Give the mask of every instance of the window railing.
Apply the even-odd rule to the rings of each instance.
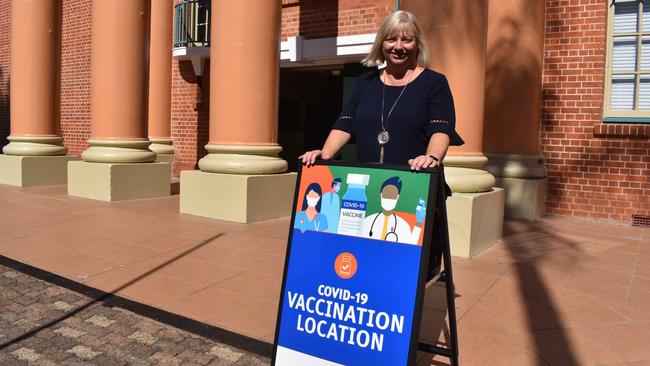
[[[210,47],[210,0],[184,0],[175,6],[174,44],[174,47],[195,47],[199,46]]]

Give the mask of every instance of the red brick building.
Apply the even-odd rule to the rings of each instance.
[[[611,116],[609,124],[604,110],[608,101],[605,96],[606,80],[607,52],[612,48],[608,40],[608,12],[611,2],[593,0],[589,1],[546,1],[541,148],[548,170],[547,212],[551,214],[586,217],[630,223],[633,215],[650,216],[650,126],[647,119],[624,117],[618,120]],[[642,12],[635,13],[645,15],[644,24],[650,24],[650,9],[647,4]],[[643,56],[647,71],[649,55],[646,36]],[[622,5],[638,6],[638,2],[616,2]],[[639,97],[650,101],[650,92]],[[650,31],[647,27],[644,34]]]
[[[501,78],[510,82],[508,88],[537,88],[534,80],[539,79],[537,106],[532,102],[528,115],[537,115],[539,119],[528,124],[528,130],[537,144],[534,151],[518,151],[509,148],[507,125],[515,121],[500,121],[491,114],[490,64],[496,48],[489,46],[486,51],[488,81],[485,85],[485,140],[480,142],[484,152],[541,154],[548,172],[545,205],[547,214],[584,217],[628,223],[637,215],[642,219],[650,214],[650,91],[650,5],[637,1],[577,0],[545,0],[542,14],[535,2],[519,1],[523,13],[508,20],[511,27],[527,27],[526,15],[542,24],[542,67],[516,84],[514,74]],[[321,143],[356,76],[361,72],[357,64],[372,42],[374,33],[385,16],[399,7],[414,11],[429,29],[437,29],[434,21],[418,1],[372,0],[282,0],[279,143],[284,147],[283,158],[291,163],[298,153]],[[90,136],[91,60],[91,0],[62,0],[60,120],[62,137],[70,155],[80,155],[88,146],[87,141]],[[208,142],[210,58],[204,53],[202,73],[200,56],[193,63],[188,55],[173,58],[172,70],[171,134],[175,153],[174,174],[196,168],[198,160],[206,154],[204,147]],[[9,72],[11,0],[0,0],[0,142],[4,147],[9,131]],[[611,95],[625,99],[625,74],[634,79],[633,105],[611,108]],[[494,0],[486,3],[485,40],[493,39],[491,24],[494,20],[492,8],[512,6],[511,2]],[[613,42],[621,38],[622,49],[637,41],[637,54],[613,52]],[[635,58],[631,69],[611,67],[618,55],[625,61],[625,55]],[[635,16],[638,24],[633,35],[620,31]],[[461,92],[456,89],[454,98],[462,100]],[[507,42],[532,42],[522,38]],[[621,37],[625,36],[637,38],[632,42]],[[507,56],[500,64],[508,64]],[[454,10],[453,0],[448,10]]]

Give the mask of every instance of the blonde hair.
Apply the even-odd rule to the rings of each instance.
[[[367,57],[362,60],[363,65],[370,67],[378,66],[384,63],[386,60],[383,50],[383,43],[386,38],[392,35],[398,34],[407,30],[413,32],[417,43],[418,54],[417,61],[417,66],[427,67],[429,62],[429,56],[426,44],[423,38],[422,31],[416,16],[407,11],[399,10],[392,13],[387,16],[377,32],[376,37],[370,52]]]

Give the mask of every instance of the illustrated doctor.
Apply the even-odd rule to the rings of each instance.
[[[427,211],[423,209],[416,210],[416,224],[412,231],[410,225],[403,219],[395,214],[394,210],[397,204],[402,186],[402,183],[397,176],[389,178],[383,182],[380,193],[382,211],[368,216],[364,219],[362,232],[366,237],[374,239],[404,243],[411,244],[417,244],[422,229],[422,225]]]
[[[341,187],[342,179],[340,178],[335,178],[332,182],[330,191],[324,194],[322,198],[321,205],[321,213],[327,217],[328,223],[328,231],[334,233],[338,233],[338,226],[340,211],[340,201],[339,192]]]

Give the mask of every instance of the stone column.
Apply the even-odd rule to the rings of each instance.
[[[148,136],[151,143],[148,148],[157,154],[157,161],[162,161],[173,163],[174,152],[171,135],[171,90],[172,84],[171,80],[172,64],[173,30],[173,0],[156,0],[151,2],[150,52],[149,73],[148,116]]]
[[[281,0],[251,0],[247,1],[217,1],[212,3],[210,79],[210,139],[206,149],[209,154],[199,161],[200,171],[185,171],[181,173],[181,212],[240,222],[249,222],[289,214],[295,180],[294,174],[279,174],[286,171],[288,163],[277,156],[282,149],[277,143],[277,128]]]
[[[488,26],[487,63],[485,94],[486,101],[485,106],[486,132],[484,136],[485,151],[489,159],[486,169],[496,177],[496,185],[505,188],[506,196],[506,216],[515,218],[538,219],[544,214],[544,207],[547,171],[543,164],[539,151],[542,78],[543,65],[544,3],[524,0],[492,0],[489,7]]]
[[[490,173],[481,169],[487,161],[487,157],[483,154],[485,65],[486,55],[488,0],[459,1],[455,0],[402,0],[400,8],[414,13],[421,23],[432,57],[430,67],[445,74],[449,81],[454,98],[456,111],[456,129],[466,142],[463,146],[450,148],[447,156],[444,161],[446,168],[446,179],[455,194],[447,201],[452,249],[452,254],[469,257],[485,249],[499,240],[502,234],[504,193],[502,189],[494,189],[495,179]]]
[[[11,24],[10,117],[11,121],[9,143],[3,149],[4,155],[0,155],[0,183],[20,186],[58,184],[66,184],[67,162],[75,158],[64,156],[67,152],[60,134],[59,103],[59,83],[61,20],[61,2],[57,0],[30,1],[26,0],[14,0],[12,4]]]
[[[113,0],[109,1],[92,1],[91,59],[91,137],[88,141],[90,146],[82,155],[83,162],[70,162],[68,192],[72,195],[109,201],[169,195],[170,172],[168,163],[152,163],[157,155],[148,149],[149,141],[145,136],[145,29],[147,25],[146,0]]]
[[[248,2],[232,1],[215,1],[212,6],[210,65],[214,65],[210,70],[210,140],[206,148],[210,153],[199,162],[200,170],[208,172],[247,174],[281,173],[287,170],[287,163],[278,157],[281,148],[277,143],[277,130],[279,71],[279,39],[281,6],[278,0],[256,0]]]
[[[86,162],[120,163],[151,162],[155,160],[155,153],[148,150],[149,141],[145,136],[144,126],[145,110],[145,0],[119,0],[115,1],[93,1],[92,9],[91,56],[91,137],[89,141],[90,148],[83,152],[82,157]]]

